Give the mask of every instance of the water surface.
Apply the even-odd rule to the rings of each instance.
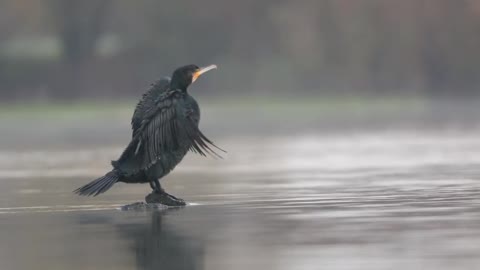
[[[120,211],[122,205],[143,200],[150,186],[118,184],[105,194],[94,198],[77,197],[70,192],[108,170],[108,161],[117,157],[127,136],[119,135],[107,143],[100,139],[81,141],[73,133],[59,133],[56,141],[50,137],[55,131],[47,128],[38,132],[41,136],[30,136],[10,129],[9,134],[21,134],[13,147],[10,143],[0,151],[0,269],[339,269],[476,269],[480,262],[480,129],[439,128],[418,126],[414,128],[384,129],[380,128],[352,129],[332,132],[268,133],[255,136],[251,134],[211,136],[229,152],[223,160],[207,159],[190,154],[178,168],[162,182],[167,191],[192,203],[184,208],[141,211]],[[96,136],[123,129],[129,123],[100,130]],[[0,139],[12,143],[14,137]]]

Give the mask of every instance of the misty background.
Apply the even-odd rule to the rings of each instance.
[[[95,98],[113,99],[138,97],[155,80],[168,75],[178,66],[193,63],[198,65],[217,64],[219,69],[214,76],[205,76],[197,87],[195,95],[288,97],[328,95],[441,97],[477,96],[480,82],[480,53],[480,0],[409,0],[395,1],[373,0],[233,1],[211,0],[199,1],[55,0],[5,0],[0,2],[0,95],[3,101],[37,101],[90,99]]]
[[[0,239],[0,269],[162,269],[255,269],[363,269],[477,269],[480,264],[480,90],[480,0],[205,0],[201,1],[115,0],[0,0]],[[221,159],[207,158],[191,153],[161,182],[166,191],[193,204],[183,208],[152,211],[120,211],[119,207],[143,200],[152,189],[147,185],[118,184],[99,197],[79,197],[71,192],[111,170],[110,160],[116,160],[131,139],[130,120],[137,102],[152,83],[185,64],[218,65],[218,69],[202,76],[188,89],[201,108],[200,130],[226,152]]]

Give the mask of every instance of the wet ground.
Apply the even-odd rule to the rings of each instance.
[[[128,125],[119,119],[105,126],[102,119],[82,119],[80,128],[66,120],[60,125],[30,120],[38,136],[23,133],[27,128],[20,125],[9,130],[0,153],[0,269],[339,269],[478,269],[480,262],[480,131],[474,123],[454,120],[444,125],[425,125],[413,116],[397,125],[387,122],[370,126],[323,130],[310,124],[316,119],[305,120],[301,123],[284,123],[284,128],[229,134],[228,122],[223,126],[211,121],[215,114],[207,111],[209,121],[204,124],[205,133],[229,152],[223,160],[207,159],[190,154],[174,172],[162,181],[167,191],[188,201],[190,205],[184,208],[137,211],[121,211],[120,206],[142,200],[149,191],[148,185],[117,184],[106,194],[93,198],[76,197],[71,191],[105,172],[109,160],[116,158],[124,140],[128,139]],[[75,132],[95,127],[96,133],[83,135]],[[261,114],[253,121],[259,127],[264,119]],[[114,133],[112,141],[103,139],[107,133]]]

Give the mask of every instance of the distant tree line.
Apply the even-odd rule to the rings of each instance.
[[[480,79],[480,0],[304,0],[262,0],[227,1],[221,0],[187,1],[71,0],[5,0],[0,3],[0,97],[5,98],[62,98],[132,96],[144,91],[149,82],[169,73],[178,65],[189,63],[206,64],[215,63],[221,66],[214,79],[208,78],[199,86],[206,95],[215,93],[246,95],[257,94],[268,95],[275,94],[316,95],[320,93],[335,94],[389,94],[435,96],[469,96],[479,93]]]

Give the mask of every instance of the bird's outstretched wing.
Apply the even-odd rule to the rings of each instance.
[[[159,97],[166,91],[168,90],[170,82],[170,77],[164,77],[151,85],[150,89],[145,93],[143,95],[141,99],[138,103],[136,107],[131,121],[132,129],[132,136],[140,126],[142,121],[143,121],[146,113],[153,108],[155,108]]]
[[[222,158],[222,156],[217,153],[213,148],[215,148],[220,151],[225,153],[227,152],[216,145],[209,139],[199,130],[197,122],[193,117],[191,110],[185,112],[185,120],[184,118],[185,124],[181,126],[183,126],[185,132],[190,142],[190,146],[189,150],[200,155],[205,156],[208,154],[214,157]]]
[[[178,149],[185,144],[188,145],[190,150],[205,156],[207,153],[215,156],[219,156],[210,146],[217,147],[207,138],[200,131],[197,125],[185,110],[185,106],[181,97],[178,97],[178,93],[169,90],[161,94],[153,104],[154,106],[148,108],[142,112],[142,119],[137,125],[131,141],[118,160],[111,162],[113,166],[128,175],[136,174],[139,171],[149,168],[162,158]]]
[[[133,133],[131,141],[117,161],[112,161],[112,165],[123,173],[129,175],[136,174],[138,171],[146,169],[153,165],[161,158],[161,154],[178,147],[179,141],[177,140],[178,126],[176,119],[177,115],[177,105],[178,99],[174,97],[174,92],[166,91],[159,95],[155,101],[148,101],[137,115],[139,118],[141,113],[141,117],[132,122]]]

